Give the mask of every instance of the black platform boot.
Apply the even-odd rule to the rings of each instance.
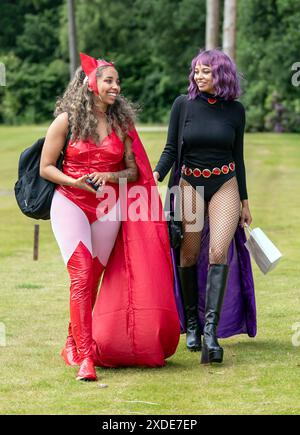
[[[207,279],[206,292],[205,321],[203,343],[202,350],[201,363],[205,364],[213,362],[221,363],[223,360],[223,351],[218,342],[216,333],[223,301],[224,295],[226,289],[229,267],[225,264],[212,264],[209,269]]]
[[[197,274],[197,270],[196,265],[188,267],[178,267],[184,304],[186,320],[186,345],[189,351],[201,351],[201,336],[199,327],[198,312],[198,297]]]

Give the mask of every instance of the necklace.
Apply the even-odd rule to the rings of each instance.
[[[215,95],[205,92],[200,92],[199,95],[199,97],[206,101],[210,104],[212,105],[218,103],[216,102],[225,101],[225,99]]]

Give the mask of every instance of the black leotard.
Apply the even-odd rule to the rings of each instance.
[[[194,100],[188,100],[186,118],[183,131],[182,163],[188,168],[211,169],[227,165],[231,162],[235,162],[235,171],[231,171],[227,174],[212,175],[208,178],[191,176],[182,173],[182,177],[194,186],[204,186],[205,197],[208,201],[223,183],[232,177],[236,175],[241,200],[247,199],[246,179],[243,152],[243,141],[245,122],[245,111],[243,105],[237,101],[227,101],[217,98],[216,103],[210,104],[208,99],[214,96],[203,93]],[[160,173],[160,181],[164,178],[177,157],[177,150],[178,112],[180,108],[179,102],[180,96],[175,101],[172,110],[166,147],[155,169]]]

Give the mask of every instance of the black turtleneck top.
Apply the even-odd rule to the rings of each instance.
[[[239,188],[240,200],[247,199],[246,179],[243,152],[243,142],[245,122],[245,111],[243,105],[239,102],[235,100],[226,101],[218,98],[214,104],[209,104],[209,98],[213,98],[211,94],[203,93],[194,100],[187,100],[186,116],[183,133],[182,162],[178,162],[179,164],[183,163],[188,166],[212,169],[215,165],[219,167],[232,161],[235,162],[237,180]],[[177,159],[177,139],[180,108],[182,101],[182,97],[178,97],[175,101],[172,108],[168,133],[167,143],[155,170],[159,172],[161,182]]]

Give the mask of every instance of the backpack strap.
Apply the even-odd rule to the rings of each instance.
[[[66,137],[64,145],[60,153],[63,157],[64,156],[68,145],[70,139],[72,134],[71,130],[70,128]]]
[[[64,146],[61,153],[62,153],[63,157],[64,155],[67,147],[72,134],[71,130],[70,117],[68,112],[68,125],[69,129],[66,137]]]

